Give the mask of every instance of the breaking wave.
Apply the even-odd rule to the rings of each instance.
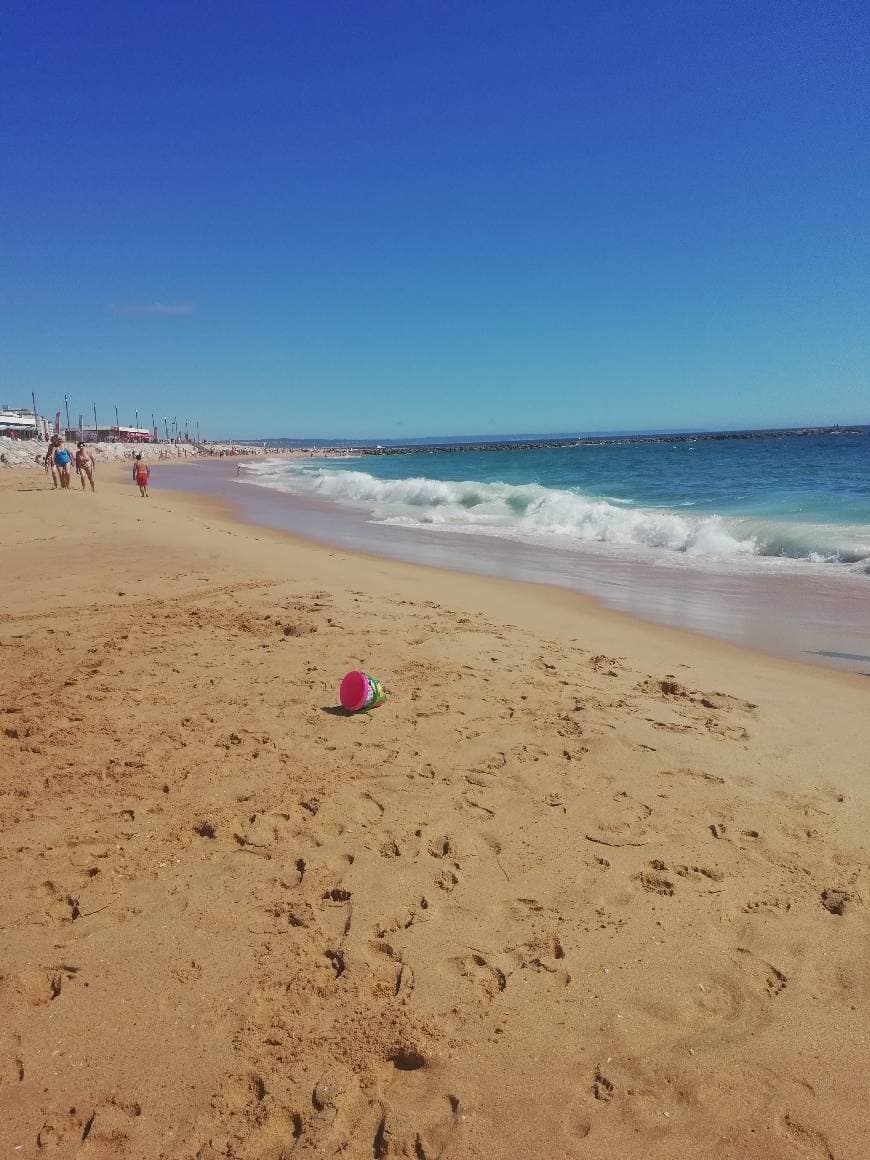
[[[589,497],[573,490],[549,488],[536,484],[515,485],[495,482],[437,480],[426,477],[382,479],[361,471],[269,461],[244,467],[246,480],[277,490],[362,507],[377,522],[401,526],[471,532],[553,544],[599,543],[659,549],[699,557],[783,556],[815,562],[870,562],[870,536],[865,528],[731,518],[633,506],[627,503]]]

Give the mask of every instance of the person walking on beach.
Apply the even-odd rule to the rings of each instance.
[[[77,449],[75,458],[76,470],[80,477],[82,490],[86,490],[86,480],[90,482],[91,492],[95,491],[94,477],[95,463],[92,453],[86,448],[83,442],[79,441],[77,445]]]
[[[150,471],[148,466],[142,458],[142,452],[135,454],[133,469],[133,477],[140,490],[140,496],[148,499],[148,486],[150,475]]]
[[[52,460],[58,472],[61,489],[70,489],[70,470],[72,459],[70,453],[64,445],[64,441],[59,435],[55,435],[52,440]]]
[[[50,444],[44,457],[37,456],[37,462],[42,462],[47,477],[50,471],[54,489],[58,489],[58,473],[53,458],[53,448]]]

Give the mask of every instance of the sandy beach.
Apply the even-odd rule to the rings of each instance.
[[[96,495],[52,492],[41,471],[0,473],[3,609],[0,615],[0,725],[3,901],[0,910],[0,1140],[5,1157],[276,1160],[293,1155],[460,1160],[686,1160],[864,1160],[870,1150],[866,1081],[870,1064],[870,799],[868,678],[792,662],[632,619],[566,591],[358,556],[236,521],[220,503],[161,490],[159,466],[146,502],[121,468],[100,465]],[[334,709],[341,675],[358,666],[381,678],[392,693],[385,707],[351,718]]]

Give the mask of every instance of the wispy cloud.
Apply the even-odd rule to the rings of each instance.
[[[168,303],[161,302],[139,303],[124,305],[111,305],[109,309],[113,314],[128,315],[169,315],[176,316],[193,314],[195,307],[195,303],[191,301]]]

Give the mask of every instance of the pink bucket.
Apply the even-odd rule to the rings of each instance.
[[[341,683],[340,690],[340,701],[342,706],[347,712],[354,713],[362,711],[367,711],[384,703],[387,694],[380,681],[359,670],[355,670],[346,674]]]

